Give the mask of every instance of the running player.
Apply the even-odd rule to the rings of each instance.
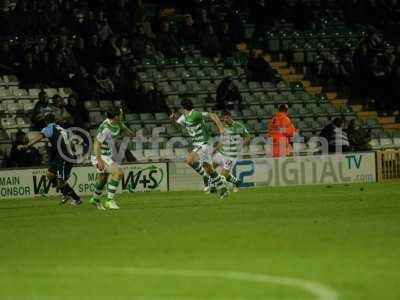
[[[19,149],[28,148],[46,138],[48,139],[51,145],[51,151],[49,157],[49,166],[47,175],[52,186],[57,188],[57,190],[61,192],[62,196],[61,204],[65,203],[69,200],[70,196],[73,200],[72,204],[77,205],[82,203],[79,196],[75,192],[69,185],[67,182],[69,178],[73,166],[73,162],[76,158],[72,152],[72,148],[68,131],[56,124],[54,114],[48,113],[44,119],[47,125],[47,126],[41,130],[37,137],[33,138],[28,144],[18,146]]]
[[[212,165],[212,146],[208,145],[209,134],[205,119],[208,117],[215,123],[222,135],[224,131],[223,125],[216,114],[205,112],[199,112],[194,110],[192,101],[185,97],[181,102],[181,115],[178,119],[176,113],[171,113],[170,118],[173,123],[178,124],[185,128],[188,132],[191,138],[194,149],[188,154],[187,161],[188,165],[194,169],[198,174],[202,176],[206,183],[208,183],[208,175],[212,183],[218,191],[221,199],[226,198],[229,194],[225,179],[215,171]]]
[[[100,210],[105,210],[105,207],[109,209],[119,209],[119,207],[115,201],[114,198],[119,182],[123,177],[123,172],[118,163],[114,161],[115,153],[113,153],[115,148],[115,139],[121,136],[126,135],[132,138],[134,137],[134,133],[122,122],[122,112],[121,108],[116,107],[107,112],[107,119],[101,123],[97,130],[97,134],[94,140],[94,155],[91,156],[91,162],[96,167],[98,174],[95,185],[95,190],[93,196],[89,202],[94,205]],[[100,199],[103,189],[107,182],[107,200],[104,207]]]
[[[231,172],[232,167],[235,165],[238,157],[238,154],[242,145],[248,145],[250,142],[250,136],[248,131],[244,125],[240,122],[233,120],[232,115],[229,111],[225,111],[222,115],[222,119],[224,127],[224,133],[221,138],[221,142],[214,153],[213,158],[214,168],[221,167],[221,173],[226,179],[226,181],[232,183],[234,187],[233,191],[236,192],[238,191],[241,184],[240,180],[233,176]]]

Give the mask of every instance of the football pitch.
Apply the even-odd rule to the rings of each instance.
[[[82,299],[197,300],[201,299],[220,300],[396,300],[400,299],[400,182],[359,185],[318,186],[244,189],[223,202],[214,195],[192,192],[118,194],[116,199],[121,207],[120,211],[97,211],[85,201],[81,207],[59,206],[56,198],[13,200],[0,199],[0,300],[62,299]]]

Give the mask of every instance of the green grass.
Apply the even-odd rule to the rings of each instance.
[[[54,198],[15,200],[0,199],[0,300],[49,299],[133,299],[149,300],[168,299],[239,299],[298,300],[317,299],[312,294],[297,287],[215,276],[211,273],[173,273],[174,270],[181,270],[255,273],[306,280],[322,284],[336,291],[340,300],[369,300],[400,299],[400,183],[367,184],[361,192],[361,185],[327,187],[323,186],[248,189],[231,196],[227,201],[220,201],[213,195],[207,195],[197,192],[124,194],[117,196],[121,211],[97,211],[86,202],[81,207],[59,206]],[[162,269],[162,272],[151,270],[146,269]]]

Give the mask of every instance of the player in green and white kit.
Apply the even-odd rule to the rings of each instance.
[[[238,156],[240,150],[242,145],[248,145],[250,142],[250,136],[248,131],[244,125],[240,122],[233,120],[231,113],[228,110],[223,113],[222,119],[224,127],[224,133],[221,137],[221,141],[218,147],[213,156],[213,161],[214,167],[221,167],[221,174],[225,177],[227,181],[233,184],[234,188],[234,192],[237,192],[240,186],[241,182],[235,177],[231,173],[231,169],[236,163]],[[211,184],[211,189],[213,188]]]
[[[119,108],[114,108],[107,112],[107,119],[101,123],[97,130],[97,134],[94,140],[94,155],[92,155],[91,160],[92,164],[97,168],[98,176],[96,181],[94,194],[89,202],[101,210],[105,210],[100,199],[104,186],[108,183],[107,188],[107,201],[105,202],[105,206],[110,209],[119,209],[119,207],[115,201],[114,198],[119,182],[123,177],[123,172],[119,165],[113,160],[114,155],[113,150],[115,148],[114,144],[114,140],[122,135],[126,135],[130,137],[134,137],[134,133],[122,122],[122,110]],[[108,180],[109,174],[111,177],[109,181]]]
[[[209,134],[206,122],[206,118],[210,118],[217,126],[222,135],[224,131],[223,125],[216,114],[205,112],[200,112],[193,110],[193,104],[190,99],[185,98],[181,102],[181,108],[182,114],[178,119],[176,114],[172,113],[170,117],[173,122],[179,124],[187,130],[192,140],[192,143],[194,148],[187,158],[188,165],[194,169],[198,174],[202,176],[207,184],[209,179],[218,191],[221,199],[226,197],[229,195],[226,183],[225,178],[217,173],[212,166],[212,146],[208,144],[209,138]]]

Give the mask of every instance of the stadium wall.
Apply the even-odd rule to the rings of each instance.
[[[338,155],[328,155],[300,156],[285,158],[268,158],[246,159],[238,160],[233,169],[234,175],[240,179],[244,187],[265,186],[263,185],[274,186],[307,185],[318,184],[341,184],[361,182],[375,182],[377,177],[376,172],[375,152],[367,152],[365,153],[349,153]],[[172,162],[170,165],[170,189],[175,191],[186,190],[198,190],[202,188],[202,181],[194,171],[183,162]]]
[[[377,180],[375,152],[367,153],[351,153],[336,155],[303,156],[284,158],[263,158],[238,160],[233,169],[233,173],[242,181],[244,187],[265,186],[278,186],[324,184],[337,184],[361,182],[373,182]],[[197,174],[182,161],[169,162],[127,164],[122,166],[125,176],[119,187],[119,192],[124,191],[133,192],[198,190],[202,190],[202,181]],[[56,195],[55,188],[51,187],[46,177],[47,169],[39,168],[40,169],[0,170],[0,198],[19,198],[52,195]],[[77,167],[73,169],[69,183],[80,195],[87,195],[93,193],[96,171],[91,165],[86,167]]]

